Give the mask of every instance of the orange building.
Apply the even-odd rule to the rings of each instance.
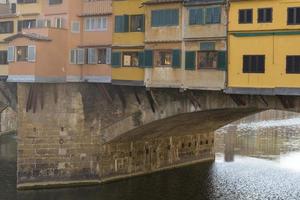
[[[52,0],[47,1],[42,1],[42,15],[37,19],[35,28],[23,29],[23,31],[5,39],[9,43],[8,52],[9,72],[8,81],[17,82],[101,82],[107,83],[111,81],[111,69],[110,69],[112,34],[112,9],[110,0],[93,1],[77,0],[66,0],[62,1]]]

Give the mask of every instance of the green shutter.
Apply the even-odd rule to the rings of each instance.
[[[145,55],[144,61],[145,59],[145,68],[152,68],[153,66],[153,51],[151,50],[145,50],[144,57]]]
[[[224,51],[220,51],[219,53],[218,51],[218,69],[226,71],[227,69],[227,55],[226,53],[228,52]]]
[[[213,13],[214,9],[212,8],[206,8],[206,12],[205,23],[208,24],[212,24],[213,22]]]
[[[123,32],[129,32],[129,16],[128,15],[124,15],[123,17],[124,23]]]
[[[199,25],[204,24],[204,9],[202,8],[192,8],[194,9],[189,9],[189,24],[192,25]]]
[[[145,15],[141,15],[142,26],[141,27],[141,32],[145,32]]]
[[[141,52],[138,52],[139,67],[144,67],[145,65],[145,54],[142,50]]]
[[[115,32],[123,32],[123,16],[115,16]]]
[[[181,64],[181,51],[178,49],[174,49],[172,52],[172,67],[175,68],[180,68]]]
[[[193,51],[188,51],[186,52],[185,65],[185,69],[188,70],[195,70],[195,57],[196,53]]]
[[[213,22],[214,24],[221,23],[221,7],[214,7],[213,10]]]
[[[121,52],[112,52],[112,54],[111,59],[112,57],[111,63],[112,67],[118,68],[116,67],[121,67]]]

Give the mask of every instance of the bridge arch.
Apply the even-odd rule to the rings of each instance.
[[[79,182],[100,182],[112,177],[108,175],[115,168],[122,168],[126,162],[131,162],[129,158],[112,163],[104,159],[112,156],[110,149],[119,147],[106,145],[121,138],[129,133],[133,134],[148,127],[149,132],[166,131],[165,120],[174,120],[175,127],[169,127],[170,131],[180,129],[181,123],[198,125],[196,130],[198,134],[202,130],[213,130],[249,114],[268,109],[282,109],[300,111],[300,97],[254,96],[248,95],[242,96],[225,94],[221,91],[181,91],[177,89],[148,89],[140,87],[119,86],[98,84],[71,83],[65,84],[40,84],[36,86],[19,83],[18,88],[18,188],[31,187],[37,185]],[[154,129],[151,123],[161,123],[160,129]],[[190,121],[179,120],[181,116],[189,116]],[[218,125],[210,125],[209,121],[218,121]],[[115,170],[119,177],[125,175],[118,170]],[[141,154],[151,152],[146,148]],[[35,109],[27,109],[31,103]],[[183,145],[189,147],[189,141]],[[175,156],[177,150],[173,148]],[[199,122],[200,117],[203,126]],[[201,136],[197,143],[201,142]],[[207,142],[211,145],[211,139]],[[38,92],[43,90],[43,94]],[[166,146],[161,148],[170,148]]]

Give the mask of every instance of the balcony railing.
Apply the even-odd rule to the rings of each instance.
[[[81,16],[87,16],[100,15],[104,15],[111,14],[112,12],[112,1],[110,0],[98,0],[90,1],[84,0],[83,6],[83,10],[81,14]]]

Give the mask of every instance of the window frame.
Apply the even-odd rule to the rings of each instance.
[[[239,10],[238,17],[238,23],[241,24],[253,24],[253,10],[252,8],[249,8],[245,9],[239,9],[238,12]],[[247,18],[248,18],[247,15],[248,14],[247,11],[251,11],[251,22],[249,21],[248,23]],[[244,14],[246,17],[244,21],[241,21],[241,12],[245,11],[243,12],[245,12]]]
[[[273,8],[271,7],[268,7],[264,8],[258,8],[257,11],[257,23],[272,23],[273,21]],[[271,10],[271,17],[270,21],[267,21],[267,10]],[[260,19],[260,11],[263,11],[263,15],[262,18],[264,19]]]
[[[243,58],[242,67],[242,72],[245,74],[265,74],[266,68],[266,56],[261,54],[259,55],[250,55],[246,54],[248,55],[243,55],[242,60]],[[262,69],[261,71],[259,65],[259,60],[260,56],[263,60],[263,64]],[[245,63],[245,61],[246,57],[250,57],[247,59],[251,59],[249,61],[249,63]],[[255,62],[255,67],[252,62],[254,58],[256,59]],[[249,66],[245,66],[248,64],[249,64]],[[256,69],[253,69],[254,68]]]
[[[121,61],[122,67],[139,67],[139,59],[138,54],[139,56],[139,51],[124,51],[123,53],[122,51],[121,59],[122,59]],[[137,61],[137,65],[133,65],[133,62],[132,55],[129,56],[131,56],[130,61],[130,65],[125,65],[124,59],[125,59],[126,54],[135,54],[136,56]]]
[[[218,56],[218,51],[216,50],[199,50],[201,51],[197,51],[196,54],[197,58],[196,56],[196,68],[197,70],[206,69],[218,69],[218,63],[219,65]],[[205,53],[206,55],[206,61],[208,58],[209,53],[213,53],[216,55],[214,55],[215,57],[216,65],[215,67],[211,66],[213,67],[201,67],[200,64],[200,55],[198,55],[202,53]]]
[[[300,55],[287,55],[286,58],[286,74],[300,74]],[[289,63],[288,59],[291,58],[293,59],[293,63],[291,64],[294,66],[289,66],[288,63],[289,65],[288,61]],[[296,60],[298,59],[299,62],[297,64]],[[288,68],[293,68],[293,70],[292,71]],[[298,68],[297,70],[295,69]],[[297,65],[298,64],[298,67]]]

